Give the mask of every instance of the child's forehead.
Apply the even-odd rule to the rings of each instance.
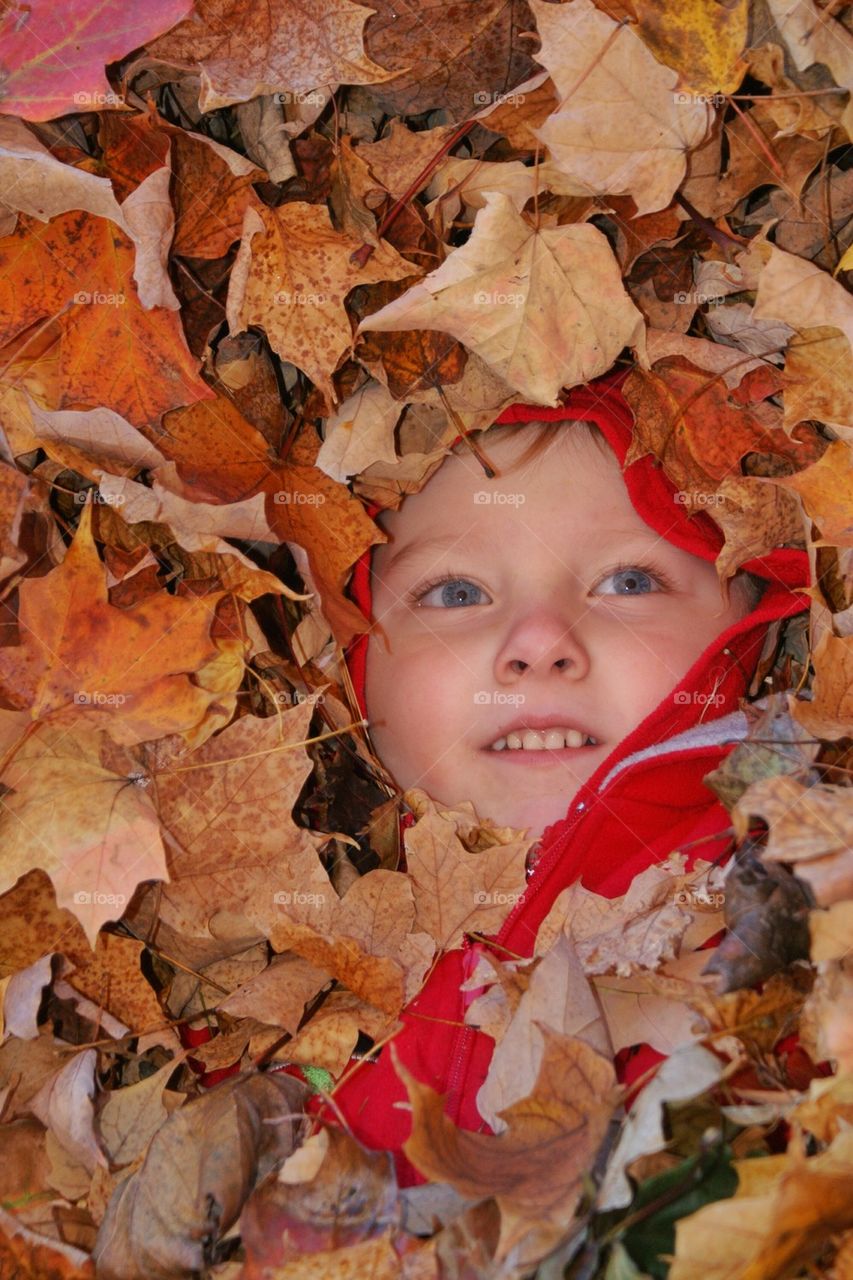
[[[479,516],[500,523],[517,520],[520,513],[535,520],[537,497],[547,497],[552,504],[559,503],[563,490],[567,499],[581,500],[586,507],[587,489],[612,500],[629,524],[642,521],[632,505],[617,457],[599,434],[576,429],[578,424],[560,424],[564,430],[548,432],[542,449],[527,457],[530,444],[542,439],[535,422],[517,427],[500,426],[478,435],[478,451],[497,474],[487,477],[480,459],[460,440],[417,493],[406,496],[398,509],[382,512],[378,519],[379,526],[398,540],[405,531],[406,541],[415,542],[455,528],[457,537],[463,533],[468,517]]]

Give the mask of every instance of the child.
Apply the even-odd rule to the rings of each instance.
[[[631,438],[631,413],[613,375],[572,391],[561,409],[514,405],[479,440],[501,475],[489,481],[470,450],[459,442],[422,491],[380,518],[392,540],[363,557],[353,575],[353,597],[387,638],[358,636],[346,654],[356,693],[379,757],[402,789],[418,785],[447,807],[471,799],[481,819],[525,829],[538,842],[525,893],[496,936],[497,954],[531,955],[538,927],[561,890],[580,877],[587,888],[610,898],[625,893],[636,874],[684,844],[718,836],[686,851],[688,869],[698,855],[710,860],[726,853],[728,815],[702,780],[747,732],[738,702],[747,690],[771,623],[808,607],[806,553],[782,548],[746,563],[723,598],[714,564],[724,539],[709,515],[688,516],[678,494],[650,455],[621,470]],[[463,1023],[466,998],[459,988],[474,968],[478,946],[466,939],[463,947],[445,954],[402,1016],[404,1027],[394,1040],[400,1059],[415,1076],[446,1096],[446,1111],[463,1129],[485,1128],[474,1103],[492,1054],[493,1040]],[[405,1092],[385,1047],[375,1059],[364,1059],[334,1095],[352,1131],[366,1146],[394,1150],[402,1186],[422,1180],[399,1150],[411,1130]],[[647,1045],[617,1054],[618,1078],[628,1085],[661,1057]]]

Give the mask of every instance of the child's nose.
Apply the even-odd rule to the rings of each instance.
[[[588,652],[578,633],[577,626],[568,626],[564,617],[548,616],[530,615],[510,632],[496,659],[497,676],[511,681],[528,672],[540,675],[553,675],[574,680],[583,678],[589,670],[590,661]]]

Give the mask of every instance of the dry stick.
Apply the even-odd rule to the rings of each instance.
[[[208,761],[163,771],[171,775],[208,767],[217,767],[229,764],[239,763],[250,759],[264,757],[279,751],[308,745],[328,739],[350,731],[360,726],[366,725],[367,721],[363,719],[354,722],[338,730],[334,730],[327,733],[296,742],[284,743],[279,746],[223,760]]]
[[[471,451],[483,469],[487,478],[491,479],[501,474],[497,467],[483,454],[479,446],[471,440],[467,429],[457,413],[450,404],[442,386],[439,382],[435,387],[449,417],[456,427],[464,442]]]
[[[472,118],[459,126],[440,148],[382,219],[377,229],[377,239],[381,239],[388,228],[396,219],[399,214],[444,157],[470,130],[475,122]],[[363,268],[375,250],[375,246],[365,243],[351,255],[350,262]]]
[[[730,103],[734,110],[742,120],[746,128],[752,135],[754,140],[767,159],[769,164],[778,177],[784,181],[784,171],[778,159],[763,134],[749,117],[738,105],[731,96],[726,95],[726,101]]]
[[[674,199],[688,214],[691,219],[726,255],[730,261],[731,245],[740,251],[744,246],[744,241],[740,240],[718,228],[711,220],[700,214],[690,201],[679,192],[676,192]]]

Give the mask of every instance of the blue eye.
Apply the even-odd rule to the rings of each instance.
[[[615,593],[622,595],[634,595],[647,594],[656,590],[658,585],[655,578],[651,574],[636,566],[622,568],[611,573],[598,584],[598,591],[607,583],[613,582],[615,586]],[[611,594],[609,591],[602,594]]]
[[[451,608],[478,604],[482,602],[479,598],[485,595],[481,588],[469,580],[460,577],[440,579],[434,583],[426,584],[422,591],[417,594],[416,599],[417,604],[429,604],[428,597],[434,592],[439,592],[440,607]]]

